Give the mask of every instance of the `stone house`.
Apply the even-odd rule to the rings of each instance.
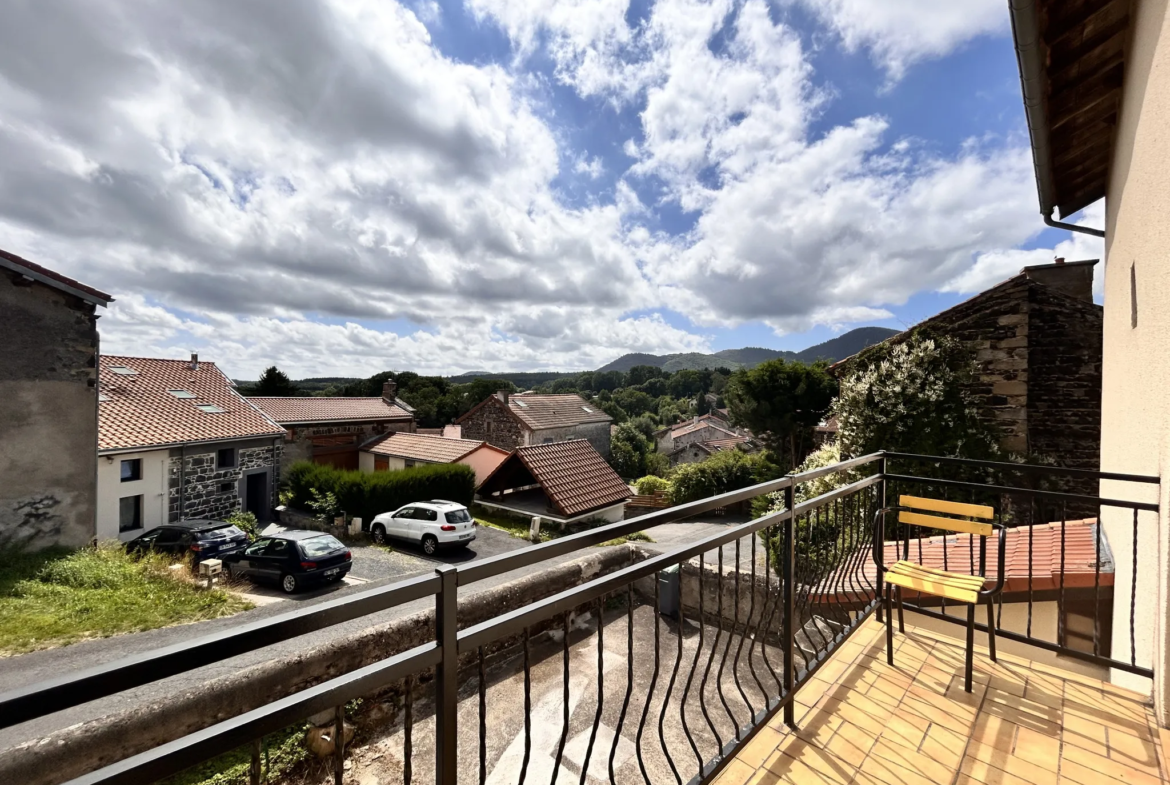
[[[721,416],[713,414],[705,414],[661,429],[654,433],[657,451],[662,453],[671,454],[680,448],[691,444],[746,435],[732,426]]]
[[[161,523],[185,519],[220,519],[237,510],[252,512],[262,521],[268,520],[276,502],[284,430],[237,392],[234,384],[214,363],[201,361],[193,354],[189,361],[117,356],[101,357],[98,403],[98,489],[97,538],[128,540]]]
[[[463,438],[486,442],[509,451],[519,447],[552,443],[585,438],[604,458],[609,456],[612,418],[594,404],[575,394],[541,395],[511,395],[506,391],[500,391],[474,407],[455,422],[460,425]]]
[[[510,454],[506,451],[485,442],[428,434],[401,432],[393,432],[375,438],[361,447],[359,459],[359,468],[366,472],[399,470],[422,464],[457,463],[469,466],[474,470],[477,481],[486,477]]]
[[[413,409],[396,396],[396,382],[386,381],[381,397],[252,397],[248,400],[286,429],[285,446],[282,455],[282,471],[298,461],[309,461],[354,470],[360,469],[360,447],[377,436],[392,432],[414,432],[416,427]]]
[[[97,503],[97,369],[99,346],[96,309],[112,301],[111,296],[8,252],[0,251],[0,484],[0,546],[22,546],[36,549],[54,545],[81,548],[94,538]]]
[[[688,463],[695,463],[703,461],[718,453],[733,450],[748,453],[759,452],[760,446],[751,436],[737,435],[724,438],[690,442],[680,445],[668,455],[672,467]]]
[[[1055,263],[1025,267],[1018,275],[918,324],[910,330],[887,339],[896,343],[917,330],[927,329],[957,337],[973,351],[979,371],[972,388],[986,415],[1003,432],[1002,447],[1014,453],[1052,458],[1061,466],[1097,470],[1100,450],[1103,328],[1103,308],[1093,302],[1092,289],[1094,260],[1067,262],[1059,258]],[[847,373],[853,357],[831,366],[839,375]]]
[[[587,439],[572,440],[518,447],[489,475],[481,481],[475,499],[485,506],[523,517],[537,517],[560,526],[585,521],[617,522],[624,518],[626,503],[634,494]]]

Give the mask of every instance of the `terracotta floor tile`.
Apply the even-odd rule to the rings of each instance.
[[[971,740],[1006,750],[1010,752],[1014,748],[1016,736],[1021,726],[1003,718],[992,715],[981,713],[968,736]],[[1055,725],[1055,733],[1050,734],[1051,738],[1060,739],[1060,727]]]
[[[1058,770],[1061,746],[1059,740],[1027,728],[1019,728],[1012,754],[1030,763],[1054,772]]]
[[[906,747],[912,750],[917,750],[925,737],[930,725],[929,722],[912,715],[900,714],[890,718],[878,738]]]
[[[1108,736],[1105,727],[1094,722],[1070,715],[1063,718],[1063,731],[1061,737],[1064,745],[1078,747],[1102,756],[1108,756]]]
[[[744,785],[753,775],[756,771],[756,767],[744,763],[737,758],[730,761],[714,782],[714,785]]]
[[[785,738],[785,735],[765,725],[756,734],[748,744],[736,754],[736,759],[746,764],[754,769],[759,768]]]
[[[1116,782],[1131,785],[1161,785],[1161,779],[1097,756],[1074,747],[1065,747],[1062,753],[1061,776],[1083,785],[1099,785],[1103,782]],[[1070,749],[1079,760],[1068,757]]]
[[[948,782],[953,778],[955,770],[953,766],[946,765],[929,756],[889,742],[883,739],[879,739],[870,753],[870,757],[876,756],[881,758],[904,771],[911,772],[928,779],[933,782]]]
[[[955,782],[967,785],[1033,785],[1026,780],[970,757],[964,759],[963,765]]]
[[[1148,719],[1121,715],[1112,711],[1107,707],[1103,707],[1071,702],[1066,698],[1063,710],[1066,724],[1069,717],[1082,719],[1096,723],[1107,728],[1131,734],[1152,741],[1153,737],[1149,725]]]
[[[1023,696],[1026,700],[1058,709],[1062,708],[1063,702],[1063,698],[1060,691],[1051,689],[1047,684],[1039,684],[1029,680],[1025,692]]]
[[[1108,737],[1109,759],[1156,776],[1160,776],[1160,769],[1156,742],[1144,739],[1129,734],[1108,730]]]
[[[1057,772],[1056,767],[1046,768],[1030,762],[1009,752],[986,745],[972,742],[968,746],[966,752],[967,757],[1001,770],[1009,774],[1022,779],[1035,785],[1056,785],[1057,779]]]
[[[913,696],[907,695],[898,711],[901,716],[906,716],[908,712],[938,724],[947,729],[963,734],[970,732],[976,719],[973,713],[951,711],[931,705],[919,700]]]
[[[795,745],[785,749],[776,751],[765,764],[765,768],[774,773],[792,776],[797,781],[808,776],[810,772],[825,782],[846,785],[853,777],[855,769],[847,763],[836,758],[829,753],[811,745]]]
[[[863,774],[885,785],[944,785],[944,783],[933,780],[912,771],[908,771],[877,756],[870,755],[859,770],[859,774]]]

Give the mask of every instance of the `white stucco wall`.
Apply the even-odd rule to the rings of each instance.
[[[1137,0],[1131,19],[1132,40],[1127,57],[1122,105],[1116,129],[1106,204],[1106,245],[1101,469],[1107,471],[1148,474],[1166,477],[1170,447],[1167,436],[1170,407],[1170,224],[1164,217],[1170,189],[1164,166],[1170,151],[1170,32],[1167,22],[1167,0]],[[1170,670],[1170,584],[1170,522],[1165,479],[1160,494],[1160,514],[1143,514],[1139,520],[1137,607],[1137,661],[1151,663],[1156,671],[1155,700],[1162,724],[1170,722],[1167,700]],[[1106,508],[1101,514],[1116,562],[1116,585],[1114,653],[1121,657],[1129,653],[1128,629],[1129,607],[1128,587],[1132,576],[1132,512]],[[1153,501],[1155,487],[1103,482],[1101,495]],[[1144,680],[1115,673],[1116,681],[1141,690]]]
[[[359,452],[359,470],[364,472],[371,473],[375,471],[375,462],[376,458],[375,454],[365,451]],[[393,456],[380,456],[386,458],[388,464],[386,471],[405,469],[405,462],[402,458]]]
[[[117,539],[127,541],[165,521],[168,500],[167,489],[167,470],[169,453],[166,449],[146,452],[120,454],[98,457],[97,524],[97,540]],[[119,534],[119,501],[123,496],[143,495],[142,509],[143,529]],[[140,481],[121,482],[121,461],[141,458],[142,470]]]

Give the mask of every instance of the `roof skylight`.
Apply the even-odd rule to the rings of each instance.
[[[198,397],[196,394],[184,389],[169,389],[168,393],[179,399],[192,399]]]
[[[594,413],[594,410],[588,406],[584,406],[580,407],[587,413]]]
[[[110,366],[109,369],[113,373],[121,375],[137,375],[137,371],[126,366]]]
[[[528,406],[525,402],[517,400],[515,402],[519,407],[524,408],[528,408]]]
[[[112,399],[108,396],[103,393],[99,393],[98,398],[99,402],[106,402]]]
[[[204,412],[211,413],[224,413],[228,411],[214,404],[205,404],[195,407]]]

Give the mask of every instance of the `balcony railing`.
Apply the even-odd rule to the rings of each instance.
[[[1156,484],[1157,478],[888,453],[879,453],[642,516],[458,567],[440,566],[434,574],[370,590],[0,695],[0,727],[7,727],[426,597],[434,598],[434,640],[82,776],[75,783],[142,783],[155,781],[250,743],[253,750],[252,782],[261,782],[260,739],[323,711],[335,711],[337,740],[344,738],[344,704],[392,688],[401,696],[402,722],[397,728],[403,782],[585,782],[588,776],[613,782],[708,782],[777,713],[793,723],[793,697],[877,608],[882,585],[872,563],[872,522],[875,511],[904,491],[992,503],[1009,525],[1028,533],[1027,575],[1018,575],[1017,597],[998,607],[997,632],[1001,637],[1090,663],[1150,677],[1153,665],[1141,655],[1135,633],[1142,513],[1157,512],[1156,503],[1102,497],[1094,490],[1100,482]],[[619,537],[765,495],[782,494],[784,508],[460,630],[459,595],[463,587]],[[1082,517],[1105,510],[1115,519],[1096,526],[1091,585],[1082,564],[1075,587],[1066,585],[1065,536],[1071,511]],[[1083,613],[1071,638],[1062,614],[1054,636],[1032,623],[1043,602],[1065,606],[1072,589],[1092,597],[1091,643]],[[1046,579],[1056,575],[1058,587],[1040,586],[1031,547],[1038,526],[1059,526],[1059,552],[1045,558]],[[958,622],[945,606],[910,597],[905,607],[930,618]],[[835,478],[836,489],[802,501],[811,481]],[[1106,636],[1106,620],[1128,591],[1129,609]],[[345,780],[346,749],[339,742],[334,755],[334,780]],[[1129,649],[1120,656],[1104,641],[1119,641],[1118,629],[1129,631]],[[942,559],[954,558],[956,543],[942,540]],[[1027,607],[1024,628],[1017,628],[1015,607]],[[1126,571],[1106,556],[1125,552]]]

